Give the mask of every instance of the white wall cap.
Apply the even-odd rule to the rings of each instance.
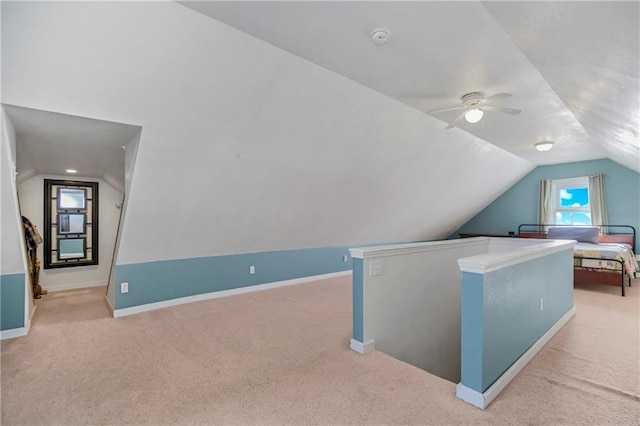
[[[571,240],[537,240],[539,243],[516,248],[513,251],[505,252],[490,253],[458,259],[458,263],[461,271],[482,274],[501,269],[551,254],[567,250],[572,250],[577,241]]]
[[[355,248],[348,249],[352,258],[366,259],[395,256],[430,251],[439,250],[456,249],[462,247],[486,245],[487,249],[490,238],[486,237],[476,237],[460,239],[444,240],[426,242],[401,244]]]
[[[504,237],[506,238],[490,238],[489,245],[489,253],[502,249],[507,249],[511,250],[517,247],[531,246],[532,245],[550,241],[546,239],[520,238]]]

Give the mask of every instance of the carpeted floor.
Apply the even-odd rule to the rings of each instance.
[[[455,398],[455,385],[376,351],[364,357],[348,349],[351,332],[351,277],[344,277],[179,306],[117,319],[110,318],[103,301],[104,287],[48,294],[39,301],[30,335],[1,342],[1,420],[3,425],[80,424],[462,424],[599,424],[638,425],[640,421],[640,310],[639,297],[640,279],[636,279],[626,298],[620,296],[617,289],[604,286],[579,287],[575,292],[576,315],[484,412]]]

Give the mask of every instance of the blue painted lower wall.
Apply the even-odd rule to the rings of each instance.
[[[142,263],[116,266],[115,295],[114,309],[120,309],[184,297],[304,277],[351,270],[352,262],[347,247],[325,247],[317,248],[194,258]],[[120,293],[120,285],[123,281],[129,284],[129,293]],[[249,266],[255,266],[255,274],[249,275]],[[346,254],[348,261],[342,261]]]
[[[482,326],[483,322],[484,297],[483,294],[483,275],[474,273],[463,272],[461,299],[461,382],[468,387],[476,390],[482,388],[483,372],[483,345],[484,331]]]
[[[640,234],[640,175],[636,172],[609,160],[604,159],[571,163],[540,166],[532,171],[480,212],[454,233],[453,237],[458,237],[458,233],[473,233],[506,234],[510,231],[517,232],[518,224],[529,223],[537,223],[537,206],[539,182],[543,179],[562,179],[585,176],[597,173],[605,173],[604,181],[609,223],[620,225],[632,225]],[[640,236],[636,242],[636,255],[640,250]]]
[[[4,275],[0,276],[0,330],[6,330],[23,327],[25,326],[24,320],[25,314],[25,274],[13,274],[9,275]]]
[[[484,392],[564,315],[573,308],[573,284],[572,249],[560,252],[485,274],[464,273],[462,287],[462,384],[480,393]],[[543,297],[543,311],[540,310],[540,297]]]

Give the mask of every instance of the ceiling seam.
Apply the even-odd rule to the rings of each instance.
[[[268,96],[272,86],[279,71],[283,60],[283,56],[281,52],[279,52],[279,57],[276,68],[275,68],[269,81],[252,120],[247,129],[247,132],[243,140],[239,151],[236,157],[236,160],[239,160],[251,135],[252,135],[252,131],[258,118],[262,112],[264,104]]]
[[[566,110],[580,127],[588,138],[588,142],[594,143],[593,142],[589,133],[586,129],[583,124],[575,115],[566,103],[565,101],[551,84],[544,74],[541,72],[531,59],[521,48],[512,37],[511,33],[506,30],[498,20],[485,5],[486,2],[482,1],[481,4],[482,7],[495,23],[496,27],[500,28],[500,29],[512,43],[516,51],[520,53],[531,67],[540,77],[561,103]]]

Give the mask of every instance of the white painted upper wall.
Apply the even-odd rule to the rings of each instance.
[[[3,101],[10,104],[142,126],[117,262],[122,264],[171,259],[300,248],[443,238],[452,232],[533,168],[532,164],[459,130],[443,130],[442,123],[379,93],[174,3],[2,3],[2,65]]]
[[[125,151],[125,171],[124,180],[125,192],[127,193],[130,191],[131,183],[133,179],[133,175],[135,168],[135,164],[140,138],[142,132],[139,132],[127,143]]]
[[[121,217],[126,217],[126,213],[128,204],[128,196],[126,196],[130,191],[132,181],[135,168],[135,164],[141,133],[140,131],[126,144],[125,157],[125,174],[124,178],[125,192],[124,194],[117,194],[116,202],[120,203],[120,213]],[[107,290],[107,300],[111,301],[115,301],[116,283],[116,274],[110,274]],[[119,226],[116,231],[115,249],[114,253],[118,254],[122,235],[123,227]],[[112,257],[112,262],[117,259],[117,255],[115,260]]]
[[[0,203],[1,207],[0,216],[0,275],[5,275],[26,273],[26,266],[22,253],[24,249],[21,218],[18,210],[14,176],[15,166],[15,151],[16,135],[11,122],[7,117],[3,108],[1,114],[0,171]]]

